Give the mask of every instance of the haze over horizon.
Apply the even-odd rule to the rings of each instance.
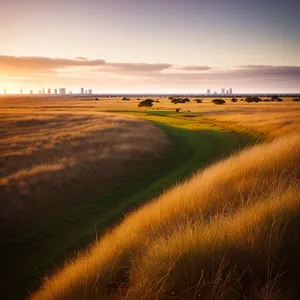
[[[5,87],[8,92],[19,92],[20,88],[26,91],[33,89],[65,87],[77,92],[82,87],[91,88],[96,92],[138,92],[179,92],[203,93],[209,88],[213,91],[231,87],[236,92],[289,92],[293,93],[300,92],[300,24],[298,15],[300,4],[299,0],[253,0],[204,1],[196,0],[154,0],[150,1],[128,0],[75,0],[71,3],[67,1],[8,0],[0,0],[1,17],[0,22],[0,95]]]

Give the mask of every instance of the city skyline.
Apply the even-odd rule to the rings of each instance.
[[[117,0],[76,0],[71,4],[60,1],[15,0],[0,2],[1,17],[0,24],[1,47],[0,52],[0,91],[6,90],[16,93],[21,89],[26,90],[38,90],[48,86],[53,91],[55,87],[64,86],[70,90],[77,90],[81,85],[90,87],[96,92],[158,92],[165,93],[179,92],[205,93],[208,87],[219,92],[225,86],[230,86],[237,92],[300,92],[300,58],[299,53],[300,43],[298,15],[300,4],[297,0],[252,1],[248,0],[207,1],[193,0],[163,0],[159,1]]]

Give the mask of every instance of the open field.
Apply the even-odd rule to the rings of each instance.
[[[194,98],[190,98],[191,102],[174,104],[166,97],[154,98],[161,102],[155,103],[153,107],[148,110],[153,111],[175,111],[175,108],[181,108],[181,115],[190,114],[197,117],[201,121],[212,121],[228,128],[250,132],[256,135],[262,135],[266,137],[274,137],[286,133],[292,132],[300,129],[300,102],[292,102],[293,98],[283,98],[283,102],[269,102],[251,103],[241,102],[239,97],[237,103],[232,103],[230,98],[224,98],[227,104],[221,105],[215,105],[211,103],[212,98],[202,98],[203,103],[196,103]],[[25,112],[28,108],[31,112],[44,113],[50,111],[58,112],[67,110],[73,113],[78,113],[83,111],[86,113],[94,113],[95,111],[110,111],[114,112],[123,111],[143,111],[146,109],[136,107],[140,101],[133,97],[130,101],[122,101],[122,97],[116,98],[99,98],[99,102],[93,98],[47,97],[40,98],[36,96],[27,99],[23,97],[12,96],[9,98],[0,98],[0,106],[3,111],[8,111],[21,109]]]
[[[20,205],[5,206],[1,212],[5,217],[8,210],[12,208],[11,220],[27,222],[28,212],[31,220],[35,220],[35,226],[27,226],[18,234],[10,235],[1,242],[1,256],[7,258],[2,270],[7,279],[0,288],[4,296],[16,299],[24,296],[24,291],[33,289],[39,282],[38,278],[69,254],[94,240],[96,232],[100,234],[107,227],[119,221],[124,213],[154,197],[159,198],[126,218],[112,233],[106,235],[80,259],[73,262],[53,279],[33,298],[42,299],[110,299],[141,299],[139,287],[144,286],[159,299],[169,298],[192,299],[200,290],[202,299],[213,298],[212,293],[221,293],[225,299],[234,299],[228,290],[234,291],[234,295],[260,293],[261,297],[278,291],[277,279],[285,270],[277,252],[271,253],[260,237],[262,231],[277,239],[270,245],[285,255],[281,240],[277,236],[277,223],[281,230],[289,220],[281,210],[296,214],[298,173],[298,137],[286,138],[271,145],[251,150],[208,169],[183,185],[178,183],[195,171],[255,141],[250,135],[272,140],[284,134],[299,132],[300,105],[285,98],[283,103],[227,103],[223,105],[213,105],[208,98],[200,104],[193,102],[175,105],[165,98],[148,110],[137,107],[139,100],[103,99],[48,98],[36,99],[16,98],[0,98],[1,120],[7,127],[1,126],[1,160],[8,163],[2,165],[10,171],[1,176],[1,182],[16,187],[9,192],[0,190],[10,204],[9,194],[20,201],[25,197],[19,194],[27,185],[27,195],[34,194],[32,203],[20,210]],[[103,171],[98,165],[103,163],[100,149],[105,149],[105,136],[117,143],[109,143],[109,147],[117,146],[118,152],[112,152],[118,160]],[[47,171],[44,166],[58,165],[70,160],[80,162],[49,173],[53,176],[43,177],[34,172],[30,173],[19,172],[22,167],[42,166],[41,172]],[[140,147],[140,141],[132,150],[139,155],[123,157],[119,142],[127,145],[128,141],[124,129],[129,136],[144,142],[147,147]],[[57,187],[57,181],[68,185],[66,201],[55,204],[51,199],[65,190]],[[50,208],[43,212],[35,205],[41,199],[34,192],[48,190],[44,197]],[[264,256],[256,256],[256,251],[273,255],[268,262],[272,272],[266,271]],[[232,284],[237,282],[236,277],[249,278],[251,272],[253,279],[248,288],[242,279],[238,287]],[[262,220],[271,214],[275,218],[270,229]],[[190,270],[192,276],[185,275],[186,282],[182,283],[177,275]],[[169,258],[147,255],[157,247],[159,256],[164,254]],[[179,186],[162,195],[165,188],[172,186],[176,181]],[[15,164],[8,160],[12,154],[20,158]],[[271,209],[268,204],[272,196],[277,204]],[[244,237],[238,245],[233,242],[239,234]],[[208,253],[204,251],[203,243],[213,247]],[[289,199],[291,211],[280,199]],[[207,275],[197,273],[198,266],[207,271]],[[128,169],[118,168],[120,163],[132,168],[130,173]],[[193,259],[190,251],[198,257],[207,257],[201,260]],[[161,131],[141,118],[146,119],[160,127]],[[212,291],[207,285],[207,281],[215,283]],[[157,268],[154,261],[160,261],[163,268]],[[290,235],[281,232],[285,242]],[[39,221],[39,216],[52,217],[44,220]],[[250,262],[255,261],[255,266],[245,267]],[[90,289],[90,279],[95,285],[95,289]],[[82,274],[82,268],[87,268],[91,271]],[[257,268],[257,261],[262,262],[262,268]],[[212,255],[216,260],[211,269]],[[151,265],[137,264],[140,260]],[[152,274],[151,263],[157,272]],[[153,299],[145,292],[145,299]],[[284,289],[289,289],[285,278]],[[152,287],[151,282],[162,282]],[[243,254],[238,257],[233,250]],[[174,113],[179,106],[181,113]],[[155,135],[148,136],[149,129]],[[106,155],[107,161],[114,156]],[[115,247],[110,240],[117,241]],[[227,257],[235,262],[230,264]],[[200,238],[204,234],[205,242]]]
[[[199,299],[297,299],[299,295],[297,285],[293,278],[298,278],[299,268],[298,252],[299,245],[298,227],[300,218],[299,179],[300,152],[299,123],[299,106],[295,103],[282,103],[232,104],[215,107],[210,104],[184,104],[186,111],[177,115],[167,111],[171,108],[165,99],[165,107],[161,109],[151,108],[148,113],[137,112],[133,104],[125,104],[132,114],[155,121],[157,117],[167,120],[175,119],[173,129],[180,124],[187,129],[216,122],[221,126],[243,130],[261,135],[274,141],[244,151],[216,164],[197,174],[191,179],[168,191],[149,204],[132,213],[118,226],[99,240],[95,245],[75,259],[68,262],[65,267],[43,285],[38,293],[33,295],[31,299]]]
[[[299,267],[297,262],[298,240],[297,229],[299,210],[299,168],[299,140],[298,136],[300,105],[285,98],[283,103],[227,103],[222,106],[213,105],[204,100],[203,104],[191,103],[173,105],[168,99],[163,99],[147,112],[137,107],[138,100],[124,102],[120,99],[107,99],[98,101],[77,99],[73,100],[44,100],[40,103],[15,102],[13,107],[2,107],[6,110],[28,110],[41,114],[48,112],[55,113],[67,110],[73,114],[95,114],[102,111],[124,113],[151,120],[166,131],[178,145],[188,143],[198,156],[205,142],[195,143],[197,135],[191,135],[205,129],[206,134],[222,132],[221,128],[228,128],[219,135],[228,141],[220,144],[229,151],[231,141],[224,137],[224,133],[240,130],[272,140],[271,144],[256,147],[217,164],[197,174],[190,180],[161,195],[158,199],[129,215],[120,225],[100,239],[97,243],[75,260],[70,260],[64,268],[47,282],[38,293],[33,295],[33,299],[206,299],[278,299],[297,298],[298,292],[293,286]],[[181,171],[190,169],[196,163],[191,160],[185,167],[181,165]],[[219,138],[212,143],[211,150],[219,147]],[[175,107],[182,107],[182,113],[174,113]],[[286,133],[294,133],[294,136],[279,137]],[[191,152],[187,152],[184,157],[188,158]],[[182,142],[175,140],[182,136]],[[178,128],[184,129],[179,135]],[[209,158],[203,158],[203,163]]]
[[[198,169],[239,149],[255,141],[249,135],[228,130],[214,125],[196,121],[192,118],[183,119],[170,110],[146,112],[131,104],[134,111],[126,110],[116,115],[101,112],[98,108],[82,105],[83,101],[70,98],[33,101],[29,99],[0,99],[1,122],[6,125],[1,127],[1,160],[3,161],[2,186],[13,186],[10,190],[0,190],[7,203],[3,202],[2,219],[2,228],[1,255],[6,258],[1,270],[6,279],[1,284],[1,293],[4,298],[16,299],[23,298],[25,291],[34,289],[39,282],[39,278],[74,251],[93,241],[95,236],[122,218],[125,212],[160,194],[167,188],[184,179]],[[161,131],[150,123],[140,119],[147,119],[162,129]],[[23,186],[25,189],[25,195],[21,194]],[[25,200],[27,205],[19,205]],[[7,205],[15,201],[16,205]],[[50,167],[58,165],[58,169]],[[129,116],[134,115],[138,120]],[[38,201],[43,200],[43,205]]]

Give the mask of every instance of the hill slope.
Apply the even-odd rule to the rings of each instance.
[[[276,299],[297,298],[298,292],[294,281],[299,275],[299,261],[297,257],[299,252],[300,194],[299,182],[300,176],[300,137],[296,135],[289,135],[277,139],[268,144],[259,145],[244,151],[216,164],[197,174],[189,181],[172,189],[151,203],[132,213],[118,226],[109,232],[85,253],[81,254],[78,258],[68,262],[58,273],[46,281],[39,291],[31,296],[31,299],[157,299]]]

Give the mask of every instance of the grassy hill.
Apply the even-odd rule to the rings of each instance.
[[[129,299],[263,299],[299,299],[298,281],[300,262],[298,258],[300,242],[299,232],[300,218],[300,190],[299,186],[300,172],[300,135],[296,133],[278,137],[267,143],[242,151],[199,172],[187,181],[166,192],[150,203],[131,213],[118,225],[107,233],[85,252],[67,262],[65,266],[53,276],[45,280],[39,291],[30,297],[35,300],[42,299]]]
[[[158,114],[141,112],[134,115],[154,123],[163,130],[160,131],[150,123],[140,120],[130,119],[132,126],[127,126],[127,118],[122,116],[112,115],[83,116],[79,114],[71,117],[76,120],[76,127],[71,121],[69,115],[66,119],[67,129],[60,125],[59,130],[69,134],[73,135],[71,128],[79,128],[75,135],[83,139],[89,150],[101,137],[101,133],[93,138],[93,143],[89,142],[90,137],[85,135],[91,126],[93,133],[108,118],[115,123],[116,135],[111,136],[115,142],[108,144],[111,148],[120,143],[134,145],[144,153],[149,154],[148,162],[154,154],[160,154],[160,159],[152,160],[152,164],[136,163],[134,168],[128,163],[119,164],[124,155],[128,162],[137,160],[137,151],[131,153],[136,157],[127,157],[124,152],[117,160],[118,164],[117,168],[106,163],[106,168],[98,170],[113,175],[113,171],[118,172],[118,180],[110,181],[100,181],[102,189],[98,196],[89,197],[89,193],[79,194],[79,180],[72,189],[72,180],[69,184],[70,194],[88,198],[83,202],[78,202],[64,210],[59,210],[59,214],[52,214],[50,218],[43,217],[40,221],[31,226],[24,226],[23,230],[1,240],[1,255],[6,258],[2,266],[1,272],[6,279],[1,282],[1,294],[3,298],[16,299],[23,298],[27,291],[35,289],[39,284],[41,278],[63,260],[95,240],[95,236],[100,236],[108,227],[122,219],[125,213],[138,206],[161,194],[168,188],[191,176],[196,170],[224,157],[230,155],[234,151],[253,143],[256,139],[246,134],[226,130],[211,124],[196,122],[191,118],[183,119],[173,113],[164,113]],[[86,170],[79,175],[83,180],[81,186],[88,186],[102,178],[91,178],[90,173]],[[160,145],[165,143],[161,139],[156,143],[154,132],[160,139],[164,131],[166,135],[167,142],[171,141],[172,145],[167,152],[162,153]],[[93,161],[93,156],[87,156],[82,144],[81,151],[73,153],[69,148],[68,158],[75,157],[80,154],[84,161]],[[128,127],[132,141],[124,136]],[[45,126],[53,126],[53,124],[44,124],[42,132],[36,132],[45,135]],[[120,178],[119,169],[124,166],[122,173],[126,175]],[[67,178],[70,173],[66,170],[63,174]],[[56,122],[57,118],[55,114],[50,117]],[[44,115],[38,117],[47,120],[48,116]],[[123,134],[118,140],[117,134]],[[64,150],[56,153],[65,154]],[[143,150],[143,144],[148,147]],[[92,164],[94,169],[98,164]],[[81,131],[80,126],[85,127]],[[55,176],[53,180],[59,179]],[[37,186],[42,190],[42,186]]]
[[[32,299],[239,299],[280,299],[280,294],[284,300],[293,293],[299,294],[295,282],[299,272],[299,261],[296,256],[299,250],[300,194],[299,184],[300,140],[298,136],[287,136],[265,145],[260,145],[233,156],[197,174],[189,181],[176,187],[142,208],[132,213],[118,226],[102,238],[91,248],[76,259],[69,261],[65,267],[43,285],[38,293],[32,296]]]

